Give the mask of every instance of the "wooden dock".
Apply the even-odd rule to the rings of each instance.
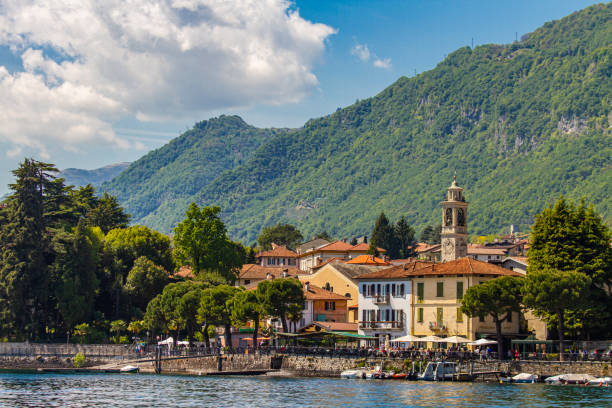
[[[66,374],[83,373],[119,373],[121,372],[119,368],[38,368],[37,371],[44,373],[62,373]]]

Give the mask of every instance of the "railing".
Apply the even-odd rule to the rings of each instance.
[[[404,322],[400,321],[359,321],[359,327],[363,329],[378,329],[382,330],[397,329],[404,329]]]
[[[384,295],[378,295],[374,296],[373,301],[374,304],[388,304],[390,301],[390,295],[388,294]]]

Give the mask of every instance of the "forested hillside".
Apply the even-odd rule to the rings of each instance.
[[[418,229],[440,220],[440,203],[456,169],[458,182],[465,190],[469,206],[469,230],[471,234],[496,233],[515,223],[525,232],[536,214],[562,194],[574,200],[584,197],[610,222],[612,210],[612,4],[594,6],[544,26],[512,44],[460,48],[431,70],[412,78],[403,77],[373,98],[363,100],[326,117],[312,120],[296,131],[271,133],[248,128],[249,137],[240,137],[243,142],[259,135],[271,135],[244,163],[238,163],[236,154],[223,159],[234,166],[217,166],[215,173],[201,167],[201,157],[219,157],[204,145],[192,149],[189,133],[133,164],[106,188],[118,196],[136,220],[168,233],[183,216],[189,200],[201,205],[219,205],[232,238],[251,244],[264,226],[279,222],[294,223],[306,237],[323,230],[339,238],[368,233],[381,210],[393,221],[403,215]],[[234,168],[213,180],[213,176],[228,168]],[[220,119],[202,123],[226,123]],[[185,152],[181,150],[183,143],[191,147]]]
[[[244,163],[255,149],[263,142],[280,130],[268,129],[258,129],[248,125],[240,118],[235,116],[221,116],[221,117],[197,123],[194,127],[162,147],[149,153],[133,163],[117,177],[111,181],[103,184],[102,189],[116,196],[131,215],[133,223],[151,225],[168,232],[168,226],[177,221],[176,214],[182,217],[188,205],[195,199],[193,196],[220,174]]]

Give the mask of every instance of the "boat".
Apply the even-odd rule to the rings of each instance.
[[[359,378],[364,378],[365,374],[363,370],[360,370],[355,369],[351,370],[347,370],[343,371],[340,375],[341,378],[347,378],[352,379]]]
[[[538,375],[527,373],[521,373],[511,377],[501,378],[500,382],[511,383],[528,383],[532,384],[537,382],[539,377],[538,376]]]
[[[418,380],[431,381],[443,381],[452,380],[454,375],[457,371],[457,362],[439,362],[429,362],[426,367],[423,373],[419,374],[417,377]]]
[[[392,380],[393,379],[405,379],[407,378],[407,374],[405,373],[395,373],[391,375]]]
[[[612,385],[612,377],[602,377],[591,380],[587,383],[587,385],[592,386],[603,386],[607,387],[611,385]]]
[[[135,373],[139,372],[139,367],[131,365],[127,365],[123,367],[120,370],[121,373]]]
[[[563,374],[546,378],[545,381],[547,384],[551,384],[558,385],[563,384],[567,385],[572,384],[586,384],[591,381],[597,379],[593,376],[588,374]]]

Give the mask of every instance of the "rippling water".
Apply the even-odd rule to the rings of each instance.
[[[0,374],[0,407],[105,407],[109,406],[146,407],[156,406],[175,407],[363,407],[519,407],[612,407],[612,388],[568,386],[554,386],[541,384],[523,385],[468,383],[435,383],[400,381],[354,380],[311,378],[233,377],[200,377],[156,375],[81,374],[75,375],[41,374]]]

